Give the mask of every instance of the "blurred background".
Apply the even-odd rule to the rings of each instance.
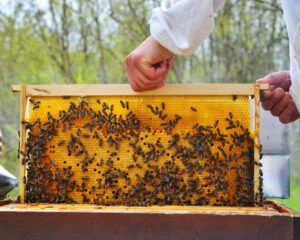
[[[68,83],[77,84],[100,83],[127,83],[127,79],[123,64],[124,58],[142,41],[149,35],[149,21],[151,14],[151,9],[160,5],[160,0],[21,0],[0,0],[0,129],[3,134],[3,152],[0,163],[13,174],[18,175],[18,164],[17,155],[19,120],[19,96],[11,92],[11,85],[20,83],[33,84]],[[174,67],[168,82],[179,83],[216,83],[220,82],[237,83],[250,83],[274,71],[289,69],[288,40],[280,0],[227,0],[224,9],[217,14],[215,31],[192,57],[178,57],[174,63]],[[281,201],[300,212],[300,122],[289,124],[290,132],[292,169],[291,182],[291,199]],[[10,195],[17,195],[17,190]]]

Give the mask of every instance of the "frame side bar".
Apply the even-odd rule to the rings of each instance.
[[[260,85],[255,85],[254,102],[255,109],[254,110],[254,120],[255,124],[254,129],[254,195],[255,205],[260,205],[261,201],[262,203],[261,195],[260,170],[259,161],[260,163],[260,89],[261,91]]]
[[[19,163],[19,194],[20,202],[23,203],[25,202],[25,182],[23,181],[25,178],[26,173],[26,169],[25,164],[23,160],[24,156],[20,152],[25,153],[26,149],[26,129],[24,124],[21,123],[25,120],[26,110],[27,99],[26,92],[26,85],[22,85],[20,89],[20,151],[19,158],[20,156]]]

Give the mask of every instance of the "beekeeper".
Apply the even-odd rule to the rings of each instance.
[[[151,36],[147,39],[128,56],[125,61],[129,82],[132,88],[136,91],[142,91],[149,90],[163,86],[164,82],[167,78],[175,55],[190,55],[194,53],[199,46],[213,30],[214,26],[214,14],[223,7],[225,0],[164,0],[159,8],[153,9],[150,25]],[[300,108],[300,0],[282,0],[282,4],[289,36],[290,44],[290,71],[272,73],[257,82],[270,84],[270,89],[262,93],[262,106],[267,110],[271,111],[274,116],[278,116],[281,122],[288,123],[297,120],[300,116],[299,112]]]

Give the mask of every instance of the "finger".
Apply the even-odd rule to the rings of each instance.
[[[130,77],[128,77],[129,83],[132,89],[137,92],[140,91],[141,91],[142,87],[139,85],[137,81],[134,81],[136,80]]]
[[[130,79],[130,83],[133,89],[138,92],[151,90],[155,89],[164,85],[164,81],[166,77],[166,74],[165,76],[161,76],[158,80],[159,81],[151,82],[149,84],[149,82],[145,80],[143,74],[137,71],[134,74],[135,78],[134,79]],[[146,82],[147,84],[144,83]]]
[[[135,68],[132,56],[132,54],[131,54],[127,56],[124,62],[124,65],[127,73],[128,79],[129,82],[131,86],[134,90],[138,89],[139,86],[137,84],[135,80],[136,76],[135,75]]]
[[[165,72],[164,74],[159,77],[157,83],[156,83],[152,85],[156,85],[162,83],[163,83],[167,80],[168,74],[168,72]]]
[[[293,107],[294,107],[292,103],[290,103],[288,107],[280,114],[279,119],[283,124],[286,124],[291,122],[295,120],[292,119],[293,114],[293,110],[294,112]]]
[[[145,90],[145,84],[142,84],[144,83],[140,81],[141,75],[136,69],[136,68],[129,67],[128,72],[127,70],[128,76],[128,80],[131,86],[134,91],[143,91],[144,88]]]
[[[144,64],[140,64],[136,66],[136,69],[143,74],[146,81],[146,82],[143,83],[146,84],[153,82],[157,83],[159,82],[158,79],[162,75],[168,70],[166,61],[164,61],[154,65]]]
[[[273,116],[279,116],[289,105],[289,104],[292,100],[290,94],[286,93],[288,94],[285,94],[283,98],[276,104],[272,107],[271,112]]]
[[[273,88],[281,88],[286,91],[288,91],[291,85],[291,81],[289,72],[287,71],[280,71],[282,72],[277,72],[270,74],[270,85],[273,86],[275,87]]]
[[[166,61],[166,60],[163,61],[158,63],[151,66],[157,66],[153,69],[157,70],[158,68],[158,70],[161,69],[165,69],[167,64]]]
[[[160,88],[164,86],[164,82],[160,82],[162,83],[155,84],[148,86],[142,86],[140,85],[136,88],[132,88],[135,90],[133,91],[139,92],[150,91],[155,89]]]
[[[277,72],[271,73],[267,75],[263,78],[258,80],[257,83],[269,83],[271,87],[272,86],[278,86],[288,79],[289,75],[289,72],[285,71],[280,71],[282,72]]]
[[[282,88],[287,92],[288,92],[290,88],[292,83],[290,73],[288,72],[286,72],[286,76],[285,80],[281,83],[280,87]]]
[[[279,118],[281,122],[285,124],[290,123],[300,118],[300,115],[298,110],[294,102],[292,101],[291,101],[288,107],[280,114]]]
[[[288,91],[291,85],[291,81],[289,72],[287,71],[280,71],[282,72],[277,72],[269,74],[262,79],[257,80],[257,83],[267,83],[269,84],[269,88],[271,91],[277,88],[281,88],[285,90],[286,91]]]
[[[161,84],[156,84],[150,87],[148,90],[154,90],[160,88],[161,88],[165,85],[164,82],[159,83]]]
[[[164,80],[165,80],[164,78],[166,74],[166,70],[165,73],[160,75],[156,75],[155,78],[151,79],[146,76],[141,72],[139,71],[137,71],[135,72],[136,80],[139,82],[144,86],[146,87],[149,86],[149,87],[155,85],[159,84]]]
[[[284,97],[285,93],[283,89],[279,88],[278,88],[274,90],[272,94],[267,100],[263,101],[262,102],[262,107],[266,110],[271,110],[274,105],[276,104]]]
[[[261,101],[264,101],[268,99],[272,96],[273,92],[269,90],[263,90],[262,92],[261,90],[260,97],[261,97]]]
[[[161,62],[159,66],[159,67],[154,69],[155,72],[152,73],[155,80],[156,79],[161,78],[163,76],[168,72],[168,64],[166,59],[165,61]]]
[[[269,83],[269,82],[266,78],[265,76],[264,78],[256,80],[256,83],[260,84]]]
[[[261,100],[263,101],[271,97],[272,95],[273,90],[274,90],[277,88],[281,88],[285,91],[287,92],[289,89],[291,85],[291,81],[289,72],[287,71],[281,71],[283,72],[278,72],[272,73],[268,75],[264,78],[256,81],[258,82],[256,83],[269,83],[269,90],[262,91],[261,94]]]

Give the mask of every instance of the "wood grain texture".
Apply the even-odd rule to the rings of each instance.
[[[257,164],[254,164],[254,196],[260,196],[260,167],[257,163],[260,163],[260,87],[257,85],[255,85],[254,102],[254,151],[254,160]]]
[[[20,152],[21,152],[25,153],[26,147],[26,130],[25,125],[21,122],[25,120],[26,110],[27,99],[26,95],[27,95],[26,91],[26,87],[27,86],[23,85],[21,86],[20,97],[20,145]],[[25,184],[23,180],[25,176],[26,172],[25,165],[21,162],[24,162],[22,160],[24,156],[20,153],[19,166],[19,192],[20,202],[23,203],[25,202]]]
[[[58,212],[83,212],[106,213],[129,213],[152,214],[156,213],[171,214],[204,214],[213,213],[217,215],[227,215],[236,214],[270,216],[275,216],[273,215],[283,216],[284,215],[289,216],[293,214],[285,209],[277,209],[273,204],[267,203],[262,207],[223,207],[201,206],[162,206],[140,207],[111,206],[103,206],[87,204],[11,204],[4,206],[0,208],[0,212]]]
[[[133,91],[129,84],[96,84],[82,85],[76,84],[78,85],[27,85],[27,96],[90,96],[113,95],[182,95],[254,95],[255,86],[259,86],[260,90],[268,89],[268,84],[167,84],[162,88],[157,89],[152,91],[138,93]],[[18,85],[13,85],[12,88],[13,91],[20,91],[21,87]]]
[[[264,207],[256,208],[212,207],[178,207],[174,206],[150,207],[156,211],[145,211],[146,208],[126,207],[103,207],[87,205],[72,205],[26,204],[11,204],[0,207],[0,232],[1,240],[39,240],[70,239],[75,240],[90,239],[88,240],[99,239],[111,240],[119,239],[126,240],[139,239],[148,240],[152,239],[163,240],[167,239],[178,240],[200,239],[227,240],[271,240],[298,240],[297,235],[294,225],[299,224],[299,218],[296,219],[297,214],[291,210],[282,205],[272,201],[266,201]],[[194,211],[185,211],[192,208]]]
[[[90,239],[88,240],[99,239],[111,240],[120,239],[124,240],[141,239],[146,240],[150,239],[163,240],[169,239],[176,240],[193,240],[197,239],[230,240],[293,240],[293,219],[288,216],[275,216],[237,215],[195,214],[144,214],[134,213],[130,214],[122,213],[105,213],[79,212],[81,213],[63,212],[59,213],[55,212],[2,212],[0,215],[0,235],[2,240],[47,240],[70,239],[75,240]]]

